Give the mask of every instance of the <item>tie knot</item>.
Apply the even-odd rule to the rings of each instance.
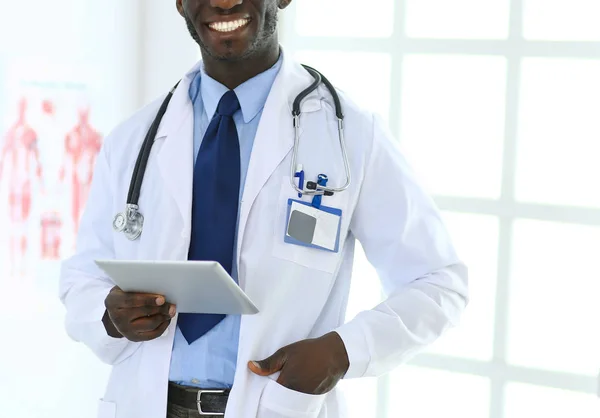
[[[223,116],[227,116],[232,117],[240,108],[240,104],[238,99],[234,91],[230,90],[222,96],[218,105],[217,110],[217,114]]]

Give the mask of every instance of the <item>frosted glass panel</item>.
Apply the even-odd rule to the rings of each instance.
[[[534,417],[555,418],[577,417],[578,418],[597,418],[600,414],[600,401],[594,396],[586,394],[551,388],[546,388],[526,384],[508,383],[506,390],[506,395],[505,418],[530,418]]]
[[[521,99],[518,144],[516,195],[518,200],[541,203],[600,207],[600,189],[598,180],[600,176],[600,119],[600,60],[568,60],[531,58],[524,60],[521,87]]]
[[[497,39],[508,38],[509,28],[509,0],[406,0],[407,32],[408,37],[423,38]]]
[[[407,366],[403,366],[391,373],[390,385],[388,418],[422,418],[445,417],[478,418],[489,418],[490,384],[488,378]],[[373,417],[373,413],[365,416]]]
[[[363,108],[376,112],[386,121],[389,117],[391,72],[391,57],[387,54],[356,52],[352,53],[332,51],[300,51],[295,54],[295,58],[304,64],[313,66],[322,73],[338,88],[349,94],[351,98]]]
[[[495,293],[497,270],[498,222],[497,218],[490,216],[464,214],[445,212],[444,219],[460,257],[467,264],[469,271],[469,284],[470,302],[458,327],[451,330],[434,345],[429,351],[435,353],[488,361],[492,357],[494,330]]]
[[[394,27],[394,0],[379,0],[377,4],[367,3],[363,0],[301,0],[296,2],[296,27],[299,34],[303,36],[348,37],[390,37]]]
[[[524,12],[524,35],[526,39],[537,40],[566,41],[600,41],[600,27],[598,23],[600,18],[600,1],[596,0],[523,0]]]
[[[600,246],[600,228],[529,220],[519,220],[514,225],[512,274],[510,278],[510,292],[508,350],[508,361],[513,364],[536,368],[595,376],[600,368],[600,335],[597,331],[597,320],[600,316],[600,305],[597,300],[600,293],[600,283],[597,272],[597,263]]]
[[[409,159],[421,178],[433,193],[444,195],[496,198],[500,196],[505,113],[506,59],[499,57],[438,56],[414,55],[406,57],[404,65],[402,112],[400,123],[402,144]]]

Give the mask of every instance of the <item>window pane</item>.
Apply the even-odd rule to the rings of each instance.
[[[348,93],[354,101],[362,107],[375,112],[382,116],[385,121],[389,118],[391,70],[391,59],[388,54],[372,53],[351,53],[332,51],[300,51],[295,54],[295,58],[305,64],[313,66],[322,73],[338,88]]]
[[[360,379],[343,380],[339,382],[339,386],[343,393],[347,403],[348,409],[348,415],[343,415],[349,418],[361,418],[374,416],[374,412],[377,408],[377,379],[373,378],[364,378]]]
[[[572,41],[600,41],[600,25],[598,24],[600,15],[600,2],[596,0],[523,0],[524,10],[524,35],[526,39],[541,40]]]
[[[436,56],[414,55],[405,58],[404,69],[401,126],[401,139],[407,155],[421,178],[435,194],[445,195],[497,198],[500,194],[505,111],[506,59],[499,57]]]
[[[532,58],[524,60],[522,73],[520,121],[518,144],[516,195],[517,200],[542,203],[600,207],[600,191],[598,180],[600,176],[600,125],[598,121],[600,113],[600,60],[567,60]]]
[[[600,316],[600,305],[598,299],[600,288],[597,271],[598,252],[600,248],[600,228],[529,220],[519,220],[514,225],[512,274],[510,280],[509,332],[508,339],[508,359],[510,363],[529,367],[595,376],[600,367],[600,335],[597,331],[597,320]]]
[[[578,418],[597,418],[600,414],[600,403],[597,398],[591,395],[558,389],[541,387],[525,384],[513,383],[509,383],[506,388],[506,395],[505,418],[530,418],[534,417],[555,418],[564,418],[574,416]]]
[[[391,373],[388,418],[408,417],[415,418],[450,417],[473,418],[485,418],[489,416],[489,410],[490,384],[488,379],[482,377],[458,374],[444,371],[405,366]]]
[[[451,330],[431,348],[430,352],[482,360],[488,360],[492,358],[494,330],[495,292],[497,272],[498,226],[497,218],[489,216],[452,213],[444,213],[444,219],[460,256],[469,268],[469,284],[470,302],[458,327]]]
[[[509,0],[406,0],[407,7],[406,11],[407,17],[407,33],[408,37],[423,38],[496,39],[503,39],[508,37],[509,29]]]
[[[376,7],[368,5],[362,0],[303,0],[295,2],[296,8],[296,27],[299,34],[303,36],[350,37],[388,37],[392,35],[394,24],[394,0],[378,0]]]

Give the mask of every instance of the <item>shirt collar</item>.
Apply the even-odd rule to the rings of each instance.
[[[248,80],[236,88],[234,90],[239,100],[244,123],[248,123],[254,119],[263,108],[269,95],[272,86],[282,65],[283,55],[281,53],[279,59],[276,64],[269,69]],[[190,86],[190,98],[192,102],[196,101],[200,92],[208,120],[212,120],[221,97],[228,91],[228,88],[206,74],[203,64],[199,72],[194,78]]]

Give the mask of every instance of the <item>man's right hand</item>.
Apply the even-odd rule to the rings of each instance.
[[[105,300],[106,311],[103,320],[104,325],[109,336],[116,338],[124,337],[133,342],[149,341],[159,337],[163,334],[169,325],[171,320],[175,315],[176,309],[175,305],[166,303],[164,296],[151,294],[135,293],[125,293],[118,287],[114,287]]]

